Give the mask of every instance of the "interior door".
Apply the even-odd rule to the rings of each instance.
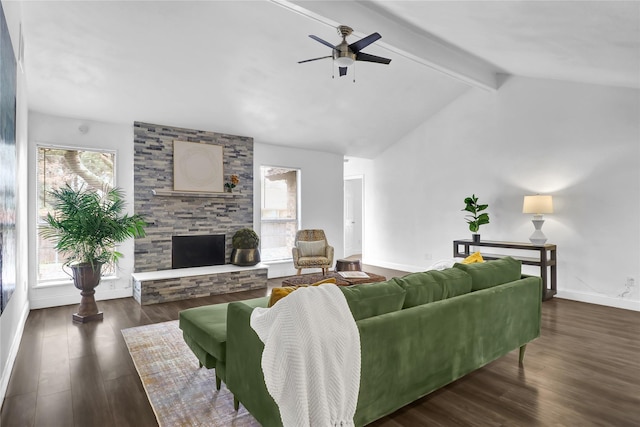
[[[362,178],[348,179],[344,181],[344,223],[345,257],[358,254],[362,254]]]

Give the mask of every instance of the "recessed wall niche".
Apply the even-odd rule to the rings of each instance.
[[[147,222],[146,237],[135,239],[135,272],[171,269],[171,242],[174,235],[226,234],[225,256],[228,263],[231,252],[231,239],[237,228],[253,227],[253,138],[138,122],[134,122],[134,212],[144,216]],[[223,146],[223,181],[228,181],[231,174],[237,174],[240,181],[233,194],[208,194],[204,197],[182,193],[169,196],[154,195],[154,190],[173,190],[174,141],[179,141]]]

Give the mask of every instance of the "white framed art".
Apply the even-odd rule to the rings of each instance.
[[[223,167],[223,147],[218,145],[182,141],[174,140],[174,191],[205,192],[223,192],[224,188]]]

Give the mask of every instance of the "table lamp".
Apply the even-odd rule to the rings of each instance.
[[[533,196],[524,196],[523,213],[530,213],[534,214],[532,220],[535,230],[529,239],[534,244],[543,244],[548,240],[541,230],[543,223],[544,223],[543,214],[548,213],[553,213],[553,203],[551,195],[535,195]]]

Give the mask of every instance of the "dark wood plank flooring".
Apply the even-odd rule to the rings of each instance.
[[[640,426],[640,313],[553,298],[543,304],[543,327],[541,337],[527,347],[524,367],[519,366],[516,351],[372,424],[377,427],[420,426]],[[30,311],[17,358],[0,415],[0,426],[157,426],[156,420],[120,332],[125,328],[177,319],[179,311],[191,307],[265,295],[261,290],[141,307],[131,298],[98,302],[105,321],[81,325],[71,322],[71,315],[78,306],[66,306]],[[374,267],[365,267],[367,271],[392,277],[403,273]],[[270,279],[269,287],[278,286],[282,279]]]

